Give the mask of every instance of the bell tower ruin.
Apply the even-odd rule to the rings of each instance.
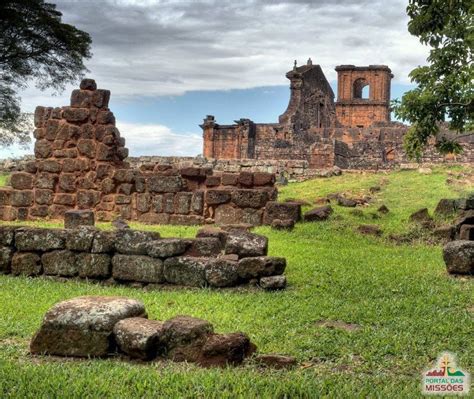
[[[335,68],[338,75],[338,93],[336,105],[336,113],[339,124],[345,127],[356,127],[363,128],[368,127],[376,123],[390,123],[390,87],[393,76],[389,67],[384,65],[373,65],[357,67],[353,65],[340,65]]]

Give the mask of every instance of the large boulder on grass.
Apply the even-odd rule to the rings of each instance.
[[[474,274],[474,241],[458,240],[456,241],[452,241],[445,245],[443,249],[443,256],[448,272],[452,274]]]
[[[112,334],[115,324],[120,320],[132,317],[146,317],[145,307],[141,301],[120,297],[85,296],[72,299],[61,302],[52,307],[45,315],[40,328],[31,341],[30,350],[32,354],[44,354],[64,356],[94,357],[107,355],[114,345]]]

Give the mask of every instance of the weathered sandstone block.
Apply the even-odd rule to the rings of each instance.
[[[15,234],[15,231],[19,228],[15,226],[10,226],[0,225],[0,246],[13,246]]]
[[[139,317],[122,319],[115,325],[113,330],[116,342],[120,350],[133,358],[137,358],[143,360],[150,360],[163,353],[167,349],[163,340],[164,323],[159,321],[146,319]]]
[[[104,279],[110,277],[111,273],[111,257],[107,254],[78,253],[76,256],[76,263],[78,271],[80,277],[85,278]]]
[[[237,254],[241,258],[255,256],[263,256],[267,254],[268,248],[268,240],[266,237],[244,231],[232,230],[228,235],[225,248],[225,254]]]
[[[28,190],[16,191],[16,190],[12,192],[11,197],[11,204],[12,206],[21,207],[28,207],[32,205],[33,203],[34,195],[33,197],[33,192],[32,190]]]
[[[452,274],[474,274],[474,241],[457,240],[450,242],[443,247],[443,256],[448,272]]]
[[[212,334],[208,336],[201,350],[200,356],[197,360],[197,364],[203,367],[225,367],[229,365],[239,365],[243,363],[244,359],[252,354],[256,351],[256,346],[251,342],[249,337],[245,334],[240,332],[235,333],[223,334]]]
[[[112,259],[112,274],[114,279],[124,281],[134,281],[148,283],[160,283],[164,281],[163,276],[163,262],[159,259],[146,256],[134,255],[115,255]]]
[[[30,350],[32,354],[47,354],[51,355],[88,357],[89,356],[106,356],[111,350],[112,334],[115,324],[120,320],[133,317],[146,317],[145,307],[141,301],[117,297],[80,297],[58,303],[46,313],[40,328],[31,341]]]
[[[21,172],[16,172],[11,175],[10,182],[13,189],[17,189],[22,190],[28,189],[29,190],[33,188],[33,175],[29,173]]]
[[[219,238],[211,237],[198,237],[192,241],[192,246],[189,252],[192,256],[202,257],[216,256],[220,254],[223,250],[223,246]]]
[[[199,287],[204,287],[207,283],[205,273],[205,271],[209,263],[209,258],[190,257],[184,256],[175,257],[166,259],[164,263],[164,277],[167,282],[175,284]]]
[[[178,192],[184,188],[184,182],[181,176],[151,176],[147,182],[149,192],[164,193],[171,193]]]
[[[98,230],[94,226],[80,225],[75,228],[67,230],[66,235],[66,248],[70,250],[84,252],[90,252],[92,247],[93,241]]]
[[[318,207],[313,209],[309,211],[304,214],[304,221],[312,222],[313,221],[320,221],[328,219],[331,214],[333,213],[333,208],[329,205],[325,205],[327,206]]]
[[[13,255],[11,262],[11,271],[13,275],[18,275],[35,276],[41,274],[42,270],[41,260],[40,256],[36,253],[30,252],[18,252]]]
[[[15,235],[15,247],[20,251],[48,251],[56,249],[65,249],[66,234],[66,230],[55,229],[29,228],[25,227],[16,230]]]
[[[269,290],[276,290],[283,289],[285,288],[287,283],[286,276],[280,275],[275,276],[261,277],[259,281],[259,285],[264,289]]]
[[[241,189],[233,191],[232,196],[232,202],[239,207],[244,208],[261,208],[265,206],[269,199],[268,197],[268,193],[264,191],[259,190],[247,189]]]
[[[239,279],[237,262],[224,259],[215,259],[210,262],[205,271],[205,277],[209,285],[213,287],[229,287],[234,286],[238,283]]]
[[[247,280],[255,278],[268,276],[275,275],[282,275],[286,267],[286,258],[263,256],[258,257],[250,257],[241,259],[238,263],[237,270],[239,277]]]
[[[115,245],[116,250],[121,253],[126,254],[144,255],[147,254],[147,244],[151,241],[160,239],[160,234],[157,232],[140,231],[129,229],[124,229],[116,232]]]
[[[151,241],[146,244],[147,254],[152,257],[163,258],[171,257],[183,254],[189,246],[189,240],[168,238]]]
[[[67,250],[58,250],[44,253],[41,258],[42,265],[43,263],[44,274],[49,275],[61,276],[70,277],[78,275],[78,267],[76,261],[76,257],[74,252]]]
[[[110,253],[115,250],[116,232],[114,231],[102,231],[98,230],[94,236],[91,253]]]
[[[64,226],[67,229],[72,229],[76,228],[80,226],[95,226],[95,221],[94,212],[90,210],[70,210],[66,212],[65,211]]]
[[[208,321],[188,316],[178,316],[165,322],[163,326],[163,336],[166,343],[167,341],[167,357],[175,361],[184,361],[193,362],[199,359],[202,349],[209,335],[213,333],[213,327]]]
[[[294,203],[280,203],[273,201],[269,201],[266,205],[263,217],[263,224],[271,225],[274,219],[281,219],[279,220],[290,219],[296,221],[301,220],[301,205]]]
[[[13,249],[10,247],[3,246],[1,247],[0,248],[0,273],[8,273],[10,272],[12,267],[11,262],[12,264],[12,259]]]
[[[226,203],[230,201],[232,193],[230,190],[218,189],[211,189],[206,191],[205,200],[206,204],[211,205],[217,205]]]

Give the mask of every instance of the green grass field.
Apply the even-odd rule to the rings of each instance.
[[[255,231],[270,237],[270,255],[286,257],[288,262],[286,273],[290,286],[284,291],[271,293],[247,288],[231,290],[194,289],[168,289],[150,292],[129,288],[105,287],[73,281],[64,283],[41,279],[0,276],[0,397],[37,398],[159,398],[208,398],[363,397],[398,398],[420,397],[421,372],[430,366],[440,352],[448,350],[457,354],[460,368],[474,372],[473,313],[474,309],[473,278],[453,278],[446,274],[440,247],[417,242],[413,245],[396,245],[388,239],[388,234],[401,234],[411,230],[407,220],[410,213],[426,205],[432,212],[439,198],[455,198],[472,190],[472,181],[455,178],[463,170],[439,168],[427,175],[412,171],[401,171],[388,174],[344,174],[338,177],[290,184],[280,189],[280,199],[297,198],[310,202],[329,193],[346,192],[356,195],[367,193],[369,186],[381,185],[382,189],[360,217],[352,215],[349,209],[336,206],[334,215],[326,222],[298,224],[293,232],[277,231],[261,226]],[[76,295],[124,295],[144,301],[151,318],[166,319],[178,314],[186,314],[210,320],[218,332],[245,331],[263,353],[274,352],[298,357],[299,367],[288,371],[264,370],[251,362],[241,367],[224,369],[201,369],[189,364],[124,362],[116,359],[67,360],[32,357],[28,354],[28,341],[39,326],[43,315],[54,303]],[[164,236],[193,236],[198,227],[158,226],[142,226],[134,224],[136,228],[157,229]],[[382,238],[365,237],[354,231],[359,223],[375,223],[385,231]],[[360,327],[350,331],[322,326],[320,321],[338,321],[355,324]],[[375,220],[371,215],[384,202],[392,212]],[[448,173],[457,183],[447,185]],[[57,222],[35,224],[59,226]]]

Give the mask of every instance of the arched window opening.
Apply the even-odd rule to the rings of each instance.
[[[359,78],[354,81],[353,88],[353,98],[356,99],[369,99],[369,85],[367,81],[363,78]]]

